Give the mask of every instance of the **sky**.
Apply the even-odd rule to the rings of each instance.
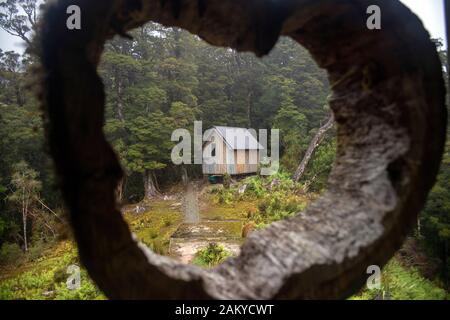
[[[415,13],[420,17],[423,22],[425,27],[433,38],[440,38],[444,40],[444,45],[446,48],[446,33],[443,0],[400,0],[406,5]],[[20,52],[23,52],[25,48],[23,43],[19,38],[11,36],[2,30],[0,30],[0,47],[3,51],[12,50]],[[0,0],[1,3],[5,0]]]

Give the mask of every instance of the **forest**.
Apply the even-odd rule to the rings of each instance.
[[[261,59],[250,53],[239,53],[232,49],[213,47],[186,31],[176,28],[167,28],[155,23],[149,23],[130,33],[131,38],[116,37],[106,44],[98,71],[103,81],[107,97],[104,132],[119,158],[125,174],[117,190],[117,199],[123,206],[124,218],[138,238],[155,252],[208,268],[235,254],[247,235],[275,221],[294,215],[303,209],[326,189],[328,176],[336,153],[336,127],[332,125],[328,99],[331,92],[326,72],[319,68],[307,50],[287,38],[281,38],[269,55]],[[35,73],[36,59],[31,50],[20,52],[2,50],[0,45],[0,299],[104,299],[103,294],[90,279],[86,271],[81,267],[81,288],[72,291],[66,284],[68,265],[80,265],[75,244],[46,143],[41,112],[34,87],[37,78]],[[445,153],[437,181],[417,222],[417,226],[407,239],[402,248],[383,270],[383,286],[374,290],[363,289],[351,299],[450,299],[450,140],[447,139]],[[174,129],[182,128],[192,131],[196,120],[203,121],[203,129],[219,126],[280,130],[280,171],[273,176],[248,175],[244,177],[224,176],[220,183],[212,184],[203,175],[201,165],[174,165],[171,160],[171,151],[176,143],[170,140]],[[28,45],[32,45],[32,35],[39,18],[37,1],[8,0],[0,4],[0,27]],[[434,40],[442,59],[444,78],[448,81],[447,53],[440,40]],[[186,211],[195,212],[197,224],[186,223]],[[205,229],[203,236],[193,239],[195,227]],[[214,238],[216,233],[223,233],[225,241]],[[446,136],[450,139],[450,125]]]

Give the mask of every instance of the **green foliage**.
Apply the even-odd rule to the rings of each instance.
[[[41,189],[42,185],[38,178],[38,172],[30,168],[28,164],[24,161],[21,161],[13,166],[14,171],[12,176],[11,183],[15,190],[8,197],[9,200],[20,204],[24,201],[32,201],[33,199]]]
[[[281,151],[283,155],[281,161],[281,165],[290,172],[294,172],[300,160],[300,156],[306,144],[306,124],[307,120],[305,116],[301,113],[292,104],[281,108],[276,115],[274,120],[273,127],[280,130],[281,144]]]
[[[305,209],[307,204],[304,198],[294,195],[290,194],[280,191],[275,191],[270,195],[266,195],[259,204],[259,215],[253,220],[259,223],[268,223],[286,218],[291,217]]]
[[[368,300],[384,298],[386,299],[401,300],[443,300],[450,299],[450,297],[448,293],[420,275],[418,271],[413,268],[407,268],[403,266],[394,258],[385,266],[382,272],[381,283],[381,289],[371,289],[373,290],[366,289],[362,290],[359,294],[352,297],[351,299],[360,300]]]
[[[221,263],[231,256],[231,253],[228,251],[221,245],[214,243],[209,243],[207,247],[204,248],[197,251],[194,259],[193,264],[204,267],[212,267],[217,265]]]
[[[326,189],[328,177],[332,167],[332,165],[336,156],[336,142],[334,138],[329,141],[323,141],[317,149],[314,154],[302,179],[302,182],[307,185],[309,190],[316,192]]]
[[[131,134],[129,139],[130,143],[125,153],[125,160],[123,161],[130,172],[136,172],[143,173],[147,170],[155,170],[164,168],[167,164],[170,158],[170,150],[173,145],[170,139],[171,133],[173,126],[172,121],[159,110],[147,116],[140,116],[130,121],[128,129]]]
[[[7,229],[7,223],[4,218],[0,217],[0,239],[3,239],[5,233]]]
[[[450,286],[450,200],[450,141],[448,139],[441,167],[436,183],[430,193],[425,207],[420,217],[422,240],[426,245],[431,254],[432,254],[441,260],[441,274],[444,284],[448,289]]]
[[[10,245],[8,250],[14,250],[22,264],[18,264],[18,261],[13,262],[17,270],[8,271],[9,276],[0,280],[0,300],[5,299],[26,299],[31,300],[40,299],[55,299],[59,300],[66,299],[90,299],[105,298],[102,294],[89,278],[87,272],[81,268],[81,288],[78,290],[68,290],[66,282],[69,276],[67,272],[68,265],[79,264],[76,249],[70,242],[60,242],[48,250],[40,252],[39,258],[35,257],[31,260],[28,254],[20,251],[21,257],[18,250]]]
[[[269,177],[255,176],[248,177],[227,189],[225,188],[212,190],[212,196],[214,201],[219,204],[225,204],[229,205],[243,200],[252,201],[258,203],[258,209],[252,208],[251,213],[247,215],[248,220],[254,221],[260,228],[272,222],[292,216],[306,208],[308,201],[303,195],[303,190],[301,185],[293,182],[289,174],[284,172],[280,172]],[[242,187],[246,186],[244,193],[239,193],[239,189],[244,188]]]

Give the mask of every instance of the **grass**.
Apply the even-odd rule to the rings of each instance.
[[[81,269],[81,286],[79,290],[69,290],[65,282],[69,276],[67,269],[71,264],[80,265],[75,242],[68,240],[56,243],[50,248],[44,250],[40,256],[32,261],[24,257],[20,260],[25,262],[0,266],[0,300],[26,299],[31,300],[65,300],[69,299],[82,300],[93,300],[106,298],[89,277],[85,269]],[[125,218],[129,224],[131,229],[140,240],[160,254],[167,253],[169,238],[181,222],[182,218],[180,208],[173,206],[174,201],[157,200],[152,202],[149,210],[141,214],[137,214],[129,212],[125,214]]]
[[[79,290],[69,290],[66,285],[65,281],[70,276],[67,273],[67,267],[74,264],[79,265],[76,247],[72,241],[63,241],[58,243],[52,248],[44,252],[40,258],[32,262],[27,262],[14,269],[10,266],[2,268],[2,277],[0,281],[0,300],[23,299],[33,300],[54,299],[58,300],[77,299],[103,299],[105,298],[99,289],[95,286],[85,270],[81,270],[81,286]]]

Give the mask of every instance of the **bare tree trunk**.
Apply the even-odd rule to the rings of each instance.
[[[182,52],[181,43],[181,30],[178,28],[173,28],[175,44],[173,53],[176,59],[177,57],[177,59],[181,58]]]
[[[332,113],[329,118],[325,124],[320,128],[314,137],[311,141],[307,150],[304,156],[293,177],[293,181],[299,181],[303,175],[310,160],[315,150],[320,144],[324,137],[326,132],[333,126],[334,122],[334,117]]]
[[[115,76],[119,79],[116,80],[116,92],[117,96],[116,105],[116,110],[118,119],[123,123],[125,121],[123,111],[122,91],[122,81],[117,75]]]
[[[182,181],[184,185],[187,185],[189,180],[187,170],[185,166],[183,164],[182,169]]]
[[[28,251],[27,234],[27,218],[28,204],[26,199],[25,198],[25,190],[23,190],[23,206],[22,211],[23,229],[24,248],[25,253],[26,252]]]
[[[247,122],[248,128],[251,128],[251,111],[252,101],[253,91],[250,91],[247,96]]]
[[[158,195],[158,191],[157,191],[153,175],[151,170],[145,170],[143,177],[144,179],[145,199],[149,199],[154,197]]]
[[[122,203],[123,199],[123,194],[124,186],[126,182],[126,176],[124,176],[120,181],[118,185],[117,184],[116,193],[116,199],[118,203]]]

